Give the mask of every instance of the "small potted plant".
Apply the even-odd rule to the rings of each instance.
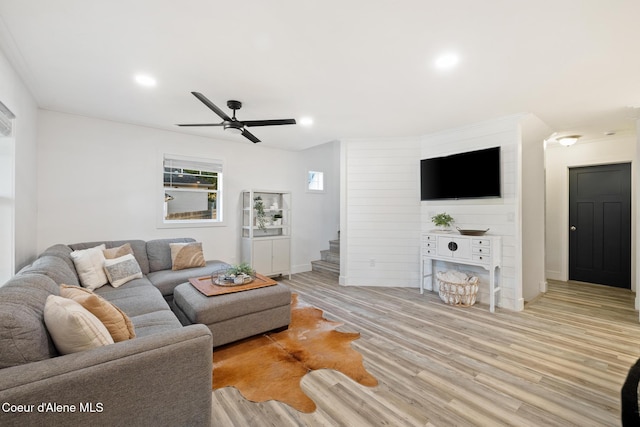
[[[254,275],[254,271],[250,265],[246,262],[238,265],[234,265],[227,269],[226,274],[229,279],[233,280],[234,284],[245,284],[251,282],[252,278],[251,276]]]
[[[432,221],[439,230],[443,232],[450,231],[451,225],[454,221],[453,217],[446,213],[440,213],[433,216],[431,218]]]

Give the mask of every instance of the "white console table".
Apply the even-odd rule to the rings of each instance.
[[[423,233],[421,242],[420,283],[420,294],[424,293],[424,279],[429,278],[426,289],[430,291],[434,291],[435,276],[434,261],[443,261],[466,265],[480,266],[489,271],[489,282],[490,312],[494,313],[496,304],[496,297],[500,290],[499,281],[496,274],[502,265],[502,258],[501,254],[502,246],[500,236],[473,236],[444,233]]]

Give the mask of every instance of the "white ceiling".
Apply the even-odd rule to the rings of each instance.
[[[635,125],[640,97],[640,0],[251,0],[224,2],[215,0],[0,0],[0,45],[42,108],[252,144],[241,136],[226,133],[220,128],[176,128],[176,123],[221,121],[189,92],[198,90],[226,112],[226,99],[238,99],[244,104],[237,117],[244,120],[313,117],[314,125],[308,128],[298,125],[250,129],[267,146],[298,150],[340,138],[413,136],[523,112],[532,112],[556,131],[601,137],[604,131],[631,131]],[[450,50],[459,53],[461,63],[451,71],[437,70],[433,64],[437,56]],[[159,83],[153,89],[136,86],[132,75],[142,72],[154,75]]]

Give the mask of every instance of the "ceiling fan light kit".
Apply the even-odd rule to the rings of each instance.
[[[289,125],[296,124],[295,119],[252,120],[248,121],[241,121],[236,118],[236,111],[242,108],[242,104],[240,101],[232,100],[227,101],[227,107],[234,111],[231,118],[227,114],[199,92],[190,92],[224,121],[220,123],[188,124],[178,124],[178,126],[188,127],[207,126],[222,126],[224,130],[234,134],[241,134],[246,138],[255,143],[261,141],[244,127],[283,125]]]
[[[238,122],[224,122],[223,125],[223,129],[230,132],[230,133],[237,134],[241,134],[243,131],[243,127],[242,123]]]

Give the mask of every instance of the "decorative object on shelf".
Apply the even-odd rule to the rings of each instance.
[[[460,234],[465,235],[476,236],[480,236],[484,235],[488,230],[489,232],[489,228],[488,228],[484,230],[462,229],[461,230],[458,226],[456,228]]]
[[[478,289],[478,277],[474,276],[470,276],[462,272],[451,270],[444,272],[440,271],[436,274],[439,285],[439,297],[446,303],[452,305],[466,307],[472,306],[476,301]]]
[[[281,225],[283,216],[281,213],[275,213],[272,217],[272,224],[275,225]]]
[[[248,263],[244,263],[232,266],[226,269],[217,271],[212,274],[212,280],[214,284],[221,286],[229,286],[244,285],[252,282],[255,276],[255,272]]]
[[[292,217],[291,204],[292,195],[290,191],[267,190],[263,189],[259,190],[242,190],[241,258],[237,261],[247,263],[264,276],[274,276],[284,274],[291,275],[291,221]]]
[[[256,218],[258,227],[262,230],[266,230],[266,214],[264,208],[264,203],[261,196],[254,197],[254,208],[256,211]]]
[[[455,221],[450,215],[446,213],[440,213],[433,216],[431,218],[432,221],[440,231],[450,231],[451,224]]]

